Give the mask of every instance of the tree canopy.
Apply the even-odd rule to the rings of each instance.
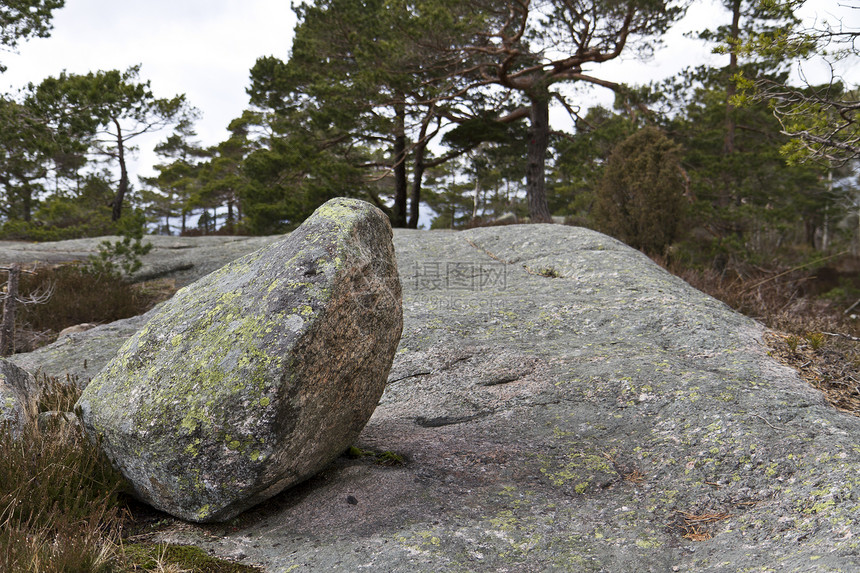
[[[62,73],[56,78],[50,77],[30,89],[32,94],[27,101],[55,132],[69,139],[85,140],[89,153],[117,165],[120,172],[116,192],[111,202],[112,220],[117,221],[121,217],[123,203],[129,190],[130,182],[127,164],[127,154],[134,149],[129,142],[145,133],[156,131],[182,120],[190,111],[183,95],[167,99],[154,97],[148,82],[138,82],[139,66],[134,66],[123,72],[116,70],[94,72],[84,75]]]
[[[804,74],[799,84],[794,84],[784,79],[739,77],[738,82],[744,91],[739,99],[741,103],[750,99],[767,102],[775,117],[779,120],[782,133],[792,139],[783,149],[790,162],[817,161],[831,165],[842,166],[860,157],[860,91],[845,82],[837,70],[841,67],[850,69],[860,54],[860,28],[850,24],[851,19],[837,16],[835,20],[823,19],[810,26],[795,18],[790,26],[785,26],[768,34],[757,35],[740,44],[738,48],[748,55],[766,58],[778,58],[797,62],[801,67],[813,59],[824,59],[831,71],[829,81],[811,85]],[[764,10],[794,10],[804,3],[799,0],[761,1]],[[851,0],[840,6],[850,11],[860,10],[860,3]]]
[[[9,50],[14,50],[20,42],[35,37],[48,37],[52,28],[51,21],[54,11],[63,8],[65,0],[4,0],[0,5],[0,47]],[[5,71],[5,67],[0,62],[0,72]]]

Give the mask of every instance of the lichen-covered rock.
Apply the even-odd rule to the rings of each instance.
[[[0,358],[0,426],[5,425],[12,431],[14,435],[18,435],[22,426],[29,420],[27,404],[36,389],[35,379],[31,374],[12,363]]]
[[[365,202],[337,198],[323,205],[299,228],[279,242],[237,260],[178,292],[119,352],[91,382],[76,406],[89,434],[100,439],[104,450],[132,484],[138,497],[160,509],[190,521],[223,521],[318,472],[353,442],[373,412],[382,393],[402,331],[401,290],[394,257],[391,228],[383,213]]]
[[[318,474],[225,529],[176,524],[155,532],[156,542],[195,545],[214,555],[256,563],[266,571],[377,571],[415,573],[446,571],[559,571],[633,573],[678,571],[697,573],[748,571],[811,572],[860,571],[860,418],[827,405],[819,392],[770,357],[764,327],[673,277],[637,251],[591,230],[558,225],[509,225],[458,231],[393,230],[403,288],[404,330],[383,398],[354,445],[367,456],[342,456]],[[63,339],[56,347],[68,364],[88,362],[89,371],[106,364],[104,348],[130,336],[128,322],[119,327],[107,325]],[[32,370],[44,364],[36,351],[27,357]],[[60,359],[41,354],[61,374]]]

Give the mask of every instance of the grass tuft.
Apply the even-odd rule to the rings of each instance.
[[[38,413],[48,411],[69,412],[80,395],[80,388],[72,378],[65,381],[39,376],[38,381],[42,392],[25,405],[29,421],[23,425],[19,437],[14,439],[7,423],[0,425],[0,570],[4,573],[62,573],[75,572],[98,573],[160,572],[249,573],[260,569],[212,558],[198,549],[154,544],[123,545],[122,534],[130,513],[125,504],[126,482],[97,447],[86,438],[80,424],[57,417],[46,423],[38,423]]]
[[[203,573],[251,573],[260,571],[255,567],[234,563],[227,562],[211,557],[198,547],[160,544],[131,544],[123,546],[123,554],[130,571],[136,571],[158,573],[182,573],[186,572]]]
[[[35,422],[41,405],[69,403],[77,389],[73,386],[71,392],[60,398],[38,397],[26,405],[30,421],[25,423],[19,438],[15,439],[7,428],[0,426],[0,572],[21,572],[110,571],[114,544],[119,534],[120,512],[117,497],[124,483],[123,479],[96,447],[86,439],[79,425],[60,421],[41,427]]]

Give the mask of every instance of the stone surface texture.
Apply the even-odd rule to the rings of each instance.
[[[402,329],[401,295],[388,219],[376,208],[358,200],[338,199],[324,204],[299,228],[284,239],[236,261],[185,288],[164,304],[87,386],[77,406],[88,433],[99,438],[105,451],[130,481],[137,496],[157,508],[192,522],[225,520],[320,471],[353,442],[373,412],[382,393]]]
[[[184,286],[218,269],[225,264],[239,257],[254,251],[281,238],[277,236],[263,237],[224,236],[181,237],[159,236],[146,236],[143,242],[152,244],[153,248],[148,254],[140,257],[143,267],[133,275],[137,281],[166,277],[175,279],[178,286]],[[72,263],[85,263],[90,256],[98,254],[99,245],[104,241],[114,242],[122,238],[115,236],[107,236],[42,243],[15,241],[0,241],[0,262],[5,264],[15,262],[27,265],[50,265]]]
[[[163,541],[195,544],[217,554],[261,565],[268,572],[307,571],[668,572],[848,572],[860,569],[860,419],[832,408],[791,370],[769,358],[762,327],[658,268],[648,258],[603,235],[572,227],[519,225],[457,232],[395,230],[394,239],[403,288],[404,331],[382,401],[355,443],[364,450],[395,453],[406,459],[403,465],[380,465],[373,456],[337,458],[327,469],[223,526],[193,526],[179,522],[158,534]],[[94,345],[116,344],[95,331],[75,335],[80,353],[90,354],[85,337],[92,333]]]
[[[9,361],[30,372],[39,371],[49,376],[65,379],[67,375],[83,388],[116,354],[118,349],[127,339],[141,328],[160,310],[161,305],[145,314],[98,326],[85,332],[66,335],[50,345],[29,353],[16,354],[8,357]]]
[[[28,403],[37,391],[36,381],[32,375],[15,364],[4,359],[0,359],[0,425],[5,424],[15,436],[19,435],[21,427],[29,420]]]

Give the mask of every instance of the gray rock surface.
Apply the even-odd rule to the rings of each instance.
[[[218,269],[232,260],[266,246],[279,237],[210,236],[196,237],[146,236],[143,242],[152,244],[153,248],[148,254],[141,257],[142,267],[134,276],[137,281],[166,277],[175,279],[177,286],[184,286]],[[121,237],[110,236],[106,237],[78,239],[54,242],[38,243],[15,241],[0,241],[0,263],[42,264],[46,265],[75,262],[86,262],[91,255],[97,255],[100,243],[117,241]]]
[[[0,425],[5,425],[16,436],[20,434],[21,426],[29,420],[29,401],[35,395],[37,388],[33,375],[9,361],[0,358]]]
[[[31,372],[41,372],[48,376],[64,379],[67,374],[83,388],[116,354],[121,345],[144,325],[160,308],[160,306],[143,315],[122,320],[99,326],[84,332],[67,335],[52,344],[29,353],[16,354],[8,357],[9,361]]]
[[[71,326],[67,327],[60,331],[57,337],[58,339],[69,335],[87,331],[99,325],[98,323],[81,323]]]
[[[405,465],[378,465],[372,457],[340,458],[318,475],[221,527],[178,524],[160,535],[164,540],[195,544],[220,555],[262,564],[267,571],[416,571],[791,572],[860,571],[860,420],[827,406],[817,392],[768,356],[763,327],[662,271],[642,255],[609,238],[587,230],[557,226],[507,226],[456,233],[395,230],[395,247],[404,290],[404,334],[380,405],[356,442],[360,448],[403,455]]]
[[[157,508],[190,521],[223,521],[318,472],[351,445],[373,412],[384,389],[402,327],[401,291],[387,216],[370,204],[350,199],[335,199],[322,206],[292,234],[265,248],[241,258],[185,288],[165,303],[87,386],[76,407],[89,434],[98,437],[103,449],[129,480],[137,496]]]

